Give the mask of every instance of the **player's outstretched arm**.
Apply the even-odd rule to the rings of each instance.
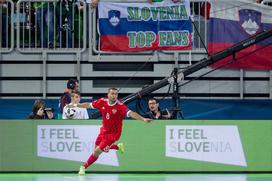
[[[77,107],[82,108],[92,108],[91,102],[83,102],[85,103],[73,104],[69,104],[69,108]]]
[[[92,108],[91,102],[86,102],[84,103],[79,103],[77,106],[77,107],[82,108]]]
[[[140,120],[144,122],[149,123],[153,120],[151,119],[142,117],[142,116],[135,112],[131,111],[130,111],[128,115],[133,118],[137,120]]]

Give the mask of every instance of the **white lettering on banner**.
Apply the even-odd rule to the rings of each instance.
[[[204,126],[184,126],[172,125],[170,126],[166,126],[166,142],[165,146],[166,152],[166,156],[171,157],[203,161],[218,163],[226,164],[243,166],[247,166],[246,160],[244,154],[237,126],[218,126],[214,125]]]
[[[120,177],[124,178],[123,177],[122,175],[120,176],[117,174],[93,174],[90,176],[81,176],[79,177],[75,176],[71,176],[55,175],[49,174],[44,174],[40,176],[36,176],[38,177],[34,179],[37,181],[54,181],[58,180],[58,181],[62,180],[75,181],[120,181],[121,179]],[[242,181],[240,180],[231,180],[234,181]],[[226,181],[228,180],[224,180],[222,181]]]
[[[187,175],[185,174],[181,176],[166,176],[166,177],[165,181],[171,181],[175,180],[179,181],[247,181],[247,176],[245,175],[219,175],[211,174],[213,175],[208,174],[194,175]]]
[[[100,126],[76,125],[37,125],[37,154],[39,157],[54,158],[58,159],[85,162],[93,151],[95,146],[95,142],[96,138],[99,133]],[[118,158],[115,150],[112,150],[104,155],[103,153],[95,163],[96,164],[108,165],[113,166],[119,166]]]

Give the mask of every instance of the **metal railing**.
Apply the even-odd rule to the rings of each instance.
[[[5,13],[1,13],[0,17],[2,20],[0,25],[1,41],[1,52],[9,52],[16,48],[19,52],[26,53],[40,53],[44,52],[57,53],[76,53],[85,51],[88,46],[90,54],[95,55],[111,54],[112,55],[125,55],[150,56],[150,61],[157,59],[156,52],[152,51],[142,52],[130,52],[126,53],[122,52],[110,53],[101,51],[99,48],[99,41],[97,25],[97,14],[96,9],[91,8],[91,5],[82,0],[78,1],[64,0],[47,0],[43,1],[39,0],[19,0],[15,5],[11,0],[7,0],[5,3],[0,5],[0,12],[5,9]],[[184,53],[199,52],[205,52],[203,47],[207,44],[207,0],[191,0],[191,18],[195,25],[192,34],[193,39],[192,46],[192,51],[183,51]],[[176,52],[174,51],[160,51],[160,53],[166,54]],[[132,2],[130,1],[121,1],[117,0],[113,2]],[[141,1],[132,1],[135,2],[147,2],[143,0]],[[200,33],[196,33],[196,27]],[[201,37],[203,40],[205,45],[201,41]],[[15,40],[17,44],[13,44]],[[204,15],[203,13],[202,9],[204,9]],[[16,30],[16,37],[14,33]]]
[[[82,0],[81,1],[61,0],[47,0],[43,1],[39,0],[19,0],[16,4],[9,0],[4,3],[0,4],[0,44],[1,52],[11,52],[15,47],[21,52],[35,53],[47,51],[48,52],[61,52],[66,53],[68,49],[71,52],[82,52],[89,46],[92,53],[101,55],[105,54],[124,54],[123,52],[110,53],[101,51],[99,48],[99,41],[97,23],[97,14],[96,9],[91,8],[91,5]],[[194,23],[192,34],[192,51],[182,51],[185,52],[205,52],[204,46],[206,46],[208,41],[207,37],[208,27],[208,0],[190,0],[191,14],[191,18]],[[127,55],[135,54],[140,55],[155,55],[155,51],[148,51],[146,52],[128,52]],[[263,0],[261,4],[272,5],[272,0]],[[131,1],[117,0],[113,2],[133,2]],[[161,53],[172,53],[176,51],[161,51]],[[132,1],[134,2],[145,2],[144,0],[140,1]],[[16,37],[14,33],[16,29]],[[16,40],[16,46],[14,43]]]
[[[69,52],[83,52],[86,48],[87,37],[86,35],[87,31],[86,26],[86,3],[83,1],[76,1],[60,0],[48,0],[44,1],[30,0],[19,0],[16,5],[16,12],[18,16],[24,18],[18,18],[16,22],[17,38],[17,49],[21,52],[35,53],[47,51],[53,53],[67,52],[69,48]]]
[[[14,39],[15,41],[14,32],[14,23],[11,22],[14,22],[15,15],[14,12],[14,3],[10,0],[5,1],[7,2],[1,3],[0,4],[0,52],[10,52],[13,50],[14,46]]]
[[[270,6],[272,6],[272,0],[264,0],[260,3],[262,4]]]

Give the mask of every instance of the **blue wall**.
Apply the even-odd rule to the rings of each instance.
[[[272,101],[268,100],[201,100],[194,99],[190,100],[181,100],[180,103],[183,114],[185,119],[205,119],[209,120],[216,119],[230,119],[230,120],[234,119],[239,120],[244,119],[251,120],[266,119],[264,120],[272,119]],[[34,99],[21,100],[9,99],[0,99],[0,119],[25,119],[32,110],[32,106],[34,102]],[[130,109],[137,111],[141,113],[145,112],[147,109],[145,100],[140,102],[142,110],[137,107],[135,102],[129,104]],[[55,113],[59,112],[58,111],[58,100],[49,99],[45,101],[47,107],[51,107],[55,109]],[[162,109],[167,108],[170,110],[172,109],[172,100],[163,100],[159,102]],[[87,101],[91,101],[89,100],[82,100],[82,102]],[[88,111],[92,112],[95,110],[90,110]]]
[[[235,119],[242,120],[240,119],[257,120],[268,119],[272,120],[272,101],[268,100],[185,100],[182,105],[185,115],[185,119],[228,119],[230,120]]]

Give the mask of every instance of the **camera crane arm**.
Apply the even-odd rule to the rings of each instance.
[[[121,99],[124,103],[129,103],[139,98],[143,97],[169,84],[173,84],[176,77],[179,83],[182,80],[187,76],[205,67],[225,58],[229,56],[234,55],[238,52],[248,47],[264,40],[270,37],[272,37],[272,29],[269,30],[265,31],[254,35],[228,48],[212,55],[206,58],[204,58],[192,65],[183,70],[177,72],[177,73],[178,74],[167,77],[156,83],[148,86],[137,92],[129,95]],[[97,118],[101,115],[99,111],[92,113],[91,118]]]

